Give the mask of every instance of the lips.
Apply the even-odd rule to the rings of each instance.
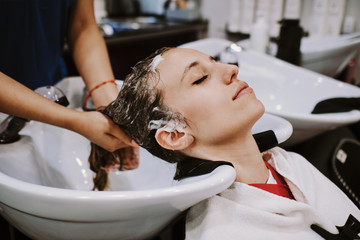
[[[234,95],[232,98],[233,101],[240,97],[240,96],[244,94],[252,91],[252,87],[251,89],[246,82],[241,82]]]

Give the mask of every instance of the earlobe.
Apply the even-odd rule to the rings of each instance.
[[[157,130],[155,137],[157,141],[160,146],[166,149],[173,150],[183,150],[190,146],[193,142],[194,141],[194,137],[188,133],[184,132],[179,132],[179,131],[175,129],[171,131],[166,127]]]

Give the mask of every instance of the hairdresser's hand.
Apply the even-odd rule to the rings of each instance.
[[[103,114],[99,112],[95,111],[89,112],[78,112],[81,116],[74,130],[87,138],[92,142],[108,151],[113,152],[118,149],[128,147],[137,147],[139,146],[119,128],[113,121]]]

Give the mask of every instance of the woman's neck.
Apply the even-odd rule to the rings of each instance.
[[[261,154],[255,141],[251,133],[245,137],[232,142],[228,142],[224,144],[218,144],[215,146],[196,146],[192,151],[191,155],[195,155],[200,158],[205,159],[217,161],[218,160],[231,162],[234,166],[236,171],[236,177],[235,181],[249,184],[262,183],[266,183],[269,176],[269,173]]]

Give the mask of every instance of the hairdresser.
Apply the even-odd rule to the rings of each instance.
[[[33,120],[37,120],[76,131],[93,141],[98,143],[106,149],[113,151],[130,145],[132,140],[128,137],[109,120],[93,113],[78,112],[55,104],[34,94],[28,88],[33,90],[41,86],[54,85],[66,76],[66,70],[62,57],[63,46],[66,40],[72,53],[77,69],[82,77],[96,107],[108,105],[118,94],[105,43],[98,29],[94,15],[94,3],[90,0],[20,0],[16,1],[8,0],[1,0],[0,5],[0,30],[1,34],[0,43],[0,80],[1,86],[0,111]]]

